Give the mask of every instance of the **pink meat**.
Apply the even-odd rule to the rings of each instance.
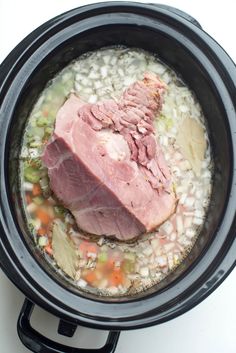
[[[85,231],[93,234],[111,236],[124,240],[134,238],[142,233],[151,231],[166,220],[174,212],[176,200],[171,188],[171,176],[162,152],[154,133],[153,121],[155,117],[161,110],[165,86],[155,75],[145,74],[143,81],[137,81],[126,90],[118,103],[112,100],[91,104],[83,102],[74,95],[69,98],[58,112],[54,134],[44,150],[43,161],[48,169],[51,187],[56,195],[73,214],[79,227]]]

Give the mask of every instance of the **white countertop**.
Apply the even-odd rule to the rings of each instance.
[[[126,332],[122,332],[117,348],[116,353],[142,353],[146,351],[150,353],[200,353],[236,353],[236,268],[219,288],[200,304],[189,312],[171,321],[160,325],[145,329]],[[54,16],[77,6],[90,3],[90,1],[69,0],[65,1],[58,0],[38,1],[22,0],[18,1],[8,0],[0,0],[0,63],[14,46],[30,32],[44,22]],[[234,1],[227,0],[216,2],[205,0],[192,1],[188,0],[172,0],[166,1],[158,1],[179,8],[194,16],[208,33],[217,40],[236,62],[235,17],[235,10]],[[24,297],[10,282],[0,270],[0,353],[24,353],[29,352],[19,341],[16,331],[16,321],[23,302]],[[106,336],[105,332],[79,327],[73,340],[55,335],[58,320],[54,317],[41,309],[37,308],[34,312],[32,319],[32,323],[34,327],[51,338],[56,339],[62,343],[77,346],[94,348],[102,345]],[[145,2],[159,2],[150,0]]]

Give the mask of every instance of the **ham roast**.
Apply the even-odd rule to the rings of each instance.
[[[163,222],[174,212],[176,200],[172,187],[171,176],[163,154],[156,138],[153,123],[154,119],[160,112],[166,87],[155,75],[147,73],[142,81],[137,81],[125,90],[119,101],[108,100],[94,104],[86,103],[72,94],[57,113],[55,129],[52,137],[46,146],[43,156],[43,161],[48,170],[51,188],[57,197],[74,216],[78,227],[86,232],[98,235],[113,236],[121,240],[131,239],[143,233],[152,231]]]

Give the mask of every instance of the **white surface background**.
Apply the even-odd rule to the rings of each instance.
[[[122,333],[115,353],[142,353],[146,351],[150,353],[200,353],[236,353],[236,268],[220,287],[207,299],[189,312],[169,322],[155,327]],[[14,47],[21,40],[31,31],[50,18],[72,8],[89,3],[89,1],[69,0],[43,0],[39,1],[15,0],[0,0],[0,63]],[[160,0],[161,3],[165,3],[181,9],[194,16],[208,33],[217,40],[236,62],[235,19],[235,2],[228,0],[220,1],[200,0],[196,1],[184,0]],[[21,345],[16,332],[16,322],[24,297],[9,281],[0,269],[0,353],[25,353],[29,351]],[[38,308],[34,312],[32,320],[34,326],[43,333],[64,343],[82,347],[97,347],[104,342],[106,334],[101,331],[90,330],[85,328],[79,328],[74,338],[69,340],[55,335],[58,319]],[[149,0],[144,2],[158,2]]]

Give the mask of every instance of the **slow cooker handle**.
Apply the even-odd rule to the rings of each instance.
[[[45,337],[33,328],[30,323],[30,318],[33,311],[34,305],[32,302],[27,299],[26,298],[18,319],[17,328],[18,334],[21,341],[25,346],[33,352],[38,353],[101,353],[114,353],[119,339],[120,331],[110,331],[107,340],[105,344],[102,348],[96,349],[83,349],[70,347],[53,341]]]
[[[164,9],[174,13],[177,15],[182,17],[183,18],[184,18],[195,25],[201,29],[202,29],[202,27],[198,21],[193,17],[185,12],[174,7],[162,4],[156,4],[150,3],[150,5]]]

